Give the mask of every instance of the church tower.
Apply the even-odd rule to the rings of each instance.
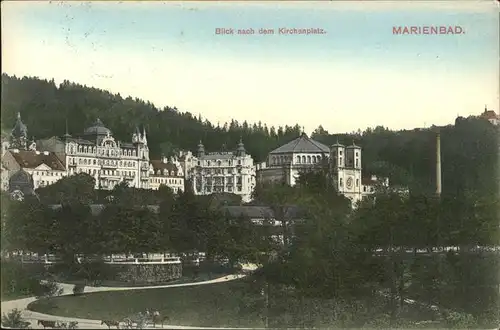
[[[238,157],[244,157],[246,155],[246,151],[243,143],[241,137],[238,145],[237,150],[237,152],[236,153]]]
[[[333,181],[332,183],[334,187],[336,187],[339,192],[342,192],[344,187],[344,175],[345,161],[346,163],[345,156],[345,146],[341,144],[338,141],[330,147],[330,153],[329,157],[330,161],[330,174]]]
[[[10,148],[26,150],[28,146],[28,130],[26,125],[22,122],[20,112],[18,112],[17,117],[16,123],[11,133],[10,140]]]

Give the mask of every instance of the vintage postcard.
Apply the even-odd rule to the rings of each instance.
[[[345,1],[184,1],[3,1],[2,8],[1,186],[1,324],[3,328],[128,329],[163,328],[188,329],[344,328],[363,329],[419,328],[492,329],[500,328],[500,172],[499,154],[500,100],[500,14],[498,1]]]

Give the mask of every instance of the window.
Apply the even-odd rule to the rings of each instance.
[[[339,160],[339,166],[343,165],[342,164],[342,157],[340,157]]]
[[[339,181],[339,186],[342,187],[343,187],[343,181],[341,177]]]
[[[302,156],[302,163],[305,164],[306,162],[306,156]]]
[[[356,179],[356,187],[360,186],[359,185],[359,179]]]
[[[339,155],[342,156],[342,150],[339,150]]]
[[[359,165],[358,159],[356,159],[355,162],[355,166],[358,167]]]
[[[93,162],[93,165],[96,165],[96,160],[94,158]]]
[[[296,158],[296,163],[299,164],[301,163],[301,158],[302,157],[298,156]]]
[[[364,186],[363,189],[364,192],[366,192],[366,186]]]

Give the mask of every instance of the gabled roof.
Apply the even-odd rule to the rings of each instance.
[[[163,161],[159,160],[150,160],[150,162],[154,170],[154,174],[151,176],[170,176],[168,172],[173,172],[173,176],[177,176],[178,170],[176,165],[171,163],[164,163]],[[161,174],[156,174],[159,169],[161,172]],[[167,170],[166,174],[163,174],[163,170]]]
[[[23,168],[35,169],[42,164],[49,166],[53,170],[65,171],[65,167],[54,152],[41,152],[22,150],[18,150],[17,152],[11,151],[12,155],[18,164]]]
[[[295,153],[329,153],[331,148],[321,143],[310,138],[304,133],[301,136],[286,144],[270,152],[270,154]]]

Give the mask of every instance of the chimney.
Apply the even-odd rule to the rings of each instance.
[[[438,130],[436,137],[436,193],[439,197],[441,194],[442,189],[441,184],[441,154],[440,137],[440,133]]]

